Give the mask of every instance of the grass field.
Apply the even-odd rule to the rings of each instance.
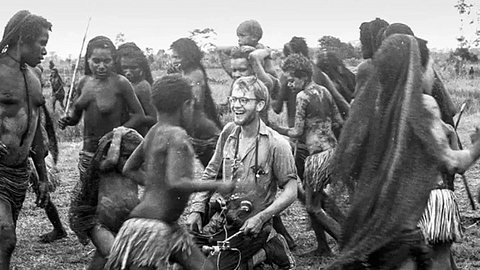
[[[69,236],[52,244],[42,244],[37,241],[39,235],[51,231],[51,226],[45,215],[43,210],[35,207],[33,193],[29,192],[22,211],[20,215],[17,229],[18,241],[12,262],[14,269],[22,270],[59,269],[69,269],[76,270],[85,269],[94,249],[91,244],[84,246],[80,245],[73,233],[68,229]],[[61,155],[58,164],[62,181],[56,192],[52,194],[53,199],[59,210],[63,221],[66,226],[70,192],[78,178],[77,161],[81,143],[79,135],[81,131],[81,127],[70,127],[63,131],[59,131]],[[480,246],[480,212],[471,210],[461,179],[457,177],[455,184],[459,205],[465,230],[465,239],[460,243],[454,244],[453,248],[454,256],[460,269],[480,269],[480,255],[478,251]],[[469,134],[479,122],[480,112],[480,77],[473,80],[466,78],[452,78],[444,76],[447,88],[452,92],[455,104],[459,105],[468,100],[470,105],[459,127],[460,138],[465,145],[469,145]],[[298,255],[314,248],[316,244],[314,234],[310,227],[307,215],[300,203],[296,202],[282,214],[287,227],[295,239],[298,246],[294,253]],[[209,70],[210,84],[216,103],[224,103],[231,81],[222,70]],[[329,263],[333,258],[303,257],[296,256],[298,269],[320,269]],[[480,165],[476,164],[466,174],[472,192],[477,196],[480,185]],[[335,253],[337,250],[334,241],[330,239],[330,243]],[[277,120],[285,123],[281,115]],[[155,73],[155,77],[161,76],[161,72]],[[56,117],[60,116],[57,112]]]

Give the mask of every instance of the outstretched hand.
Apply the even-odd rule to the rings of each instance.
[[[49,191],[50,193],[49,187],[49,183],[47,182],[40,182],[39,185],[37,197],[35,203],[38,207],[45,208],[50,199]]]
[[[233,191],[235,188],[235,181],[231,181],[227,182],[224,182],[220,183],[218,189],[217,187],[217,191],[221,194],[227,194],[233,192]]]

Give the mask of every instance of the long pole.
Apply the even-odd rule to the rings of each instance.
[[[476,210],[476,208],[475,203],[466,178],[465,173],[463,173],[459,175],[461,175],[463,184],[464,184],[466,192],[472,208],[472,210]],[[455,131],[455,133],[457,133],[457,138],[459,147],[462,151],[463,147],[463,146],[458,135],[457,130],[457,128],[466,106],[466,103],[463,103],[460,110],[459,115],[456,122],[454,127]]]
[[[86,27],[86,28],[82,43],[79,55],[75,65],[73,74],[72,76],[70,88],[67,95],[65,114],[68,114],[69,109],[71,101],[71,97],[73,92],[73,88],[75,83],[75,78],[80,61],[86,38],[90,23],[91,19],[91,17],[90,16]]]

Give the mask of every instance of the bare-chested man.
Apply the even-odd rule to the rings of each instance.
[[[151,126],[156,123],[156,112],[150,101],[151,89],[151,85],[153,82],[151,71],[147,58],[139,47],[134,42],[129,42],[118,46],[116,64],[118,73],[126,77],[131,83],[136,95],[140,102],[145,113],[147,121],[144,126],[138,130],[141,135],[145,136]]]
[[[33,68],[40,63],[46,53],[46,46],[51,28],[51,23],[39,16],[32,14],[25,9],[16,13],[6,25],[0,46],[0,50],[4,53],[0,55],[0,114],[1,127],[0,138],[0,270],[8,270],[11,256],[16,244],[16,235],[15,231],[16,223],[29,183],[29,173],[27,159],[33,146],[41,147],[43,138],[39,127],[39,109],[45,102],[41,89],[41,83]],[[39,195],[36,202],[43,207],[48,198],[48,187],[44,160],[42,155],[33,153],[32,157],[39,173]]]
[[[124,77],[115,73],[115,67],[116,49],[111,40],[103,36],[97,36],[88,42],[85,59],[85,75],[79,81],[76,92],[76,98],[66,116],[59,120],[59,127],[64,128],[68,125],[77,125],[83,115],[84,123],[83,148],[80,154],[79,167],[80,179],[73,191],[70,209],[70,226],[83,244],[88,243],[88,237],[98,239],[94,241],[102,242],[102,231],[91,231],[94,225],[93,217],[96,209],[97,196],[87,189],[92,188],[85,185],[88,176],[87,171],[91,163],[92,158],[98,146],[99,139],[114,128],[120,126],[139,128],[145,123],[145,117],[140,103],[129,81]],[[129,113],[129,121],[124,121],[125,110]]]
[[[177,221],[185,208],[191,193],[201,191],[208,191],[232,192],[235,184],[231,182],[221,182],[193,181],[194,152],[188,136],[185,130],[192,124],[194,109],[194,99],[190,83],[179,74],[165,76],[154,83],[152,93],[152,101],[157,111],[158,123],[151,128],[144,140],[129,158],[123,170],[124,174],[145,187],[144,199],[130,212],[130,219],[125,222],[117,235],[105,269],[163,269],[162,266],[171,260],[179,263],[187,269],[214,269],[214,265],[205,259],[202,253],[193,243],[191,236],[182,228],[178,225]]]

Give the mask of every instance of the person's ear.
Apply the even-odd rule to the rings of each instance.
[[[265,108],[266,104],[265,100],[259,100],[261,101],[257,102],[256,107],[256,111],[259,112],[260,112]]]

